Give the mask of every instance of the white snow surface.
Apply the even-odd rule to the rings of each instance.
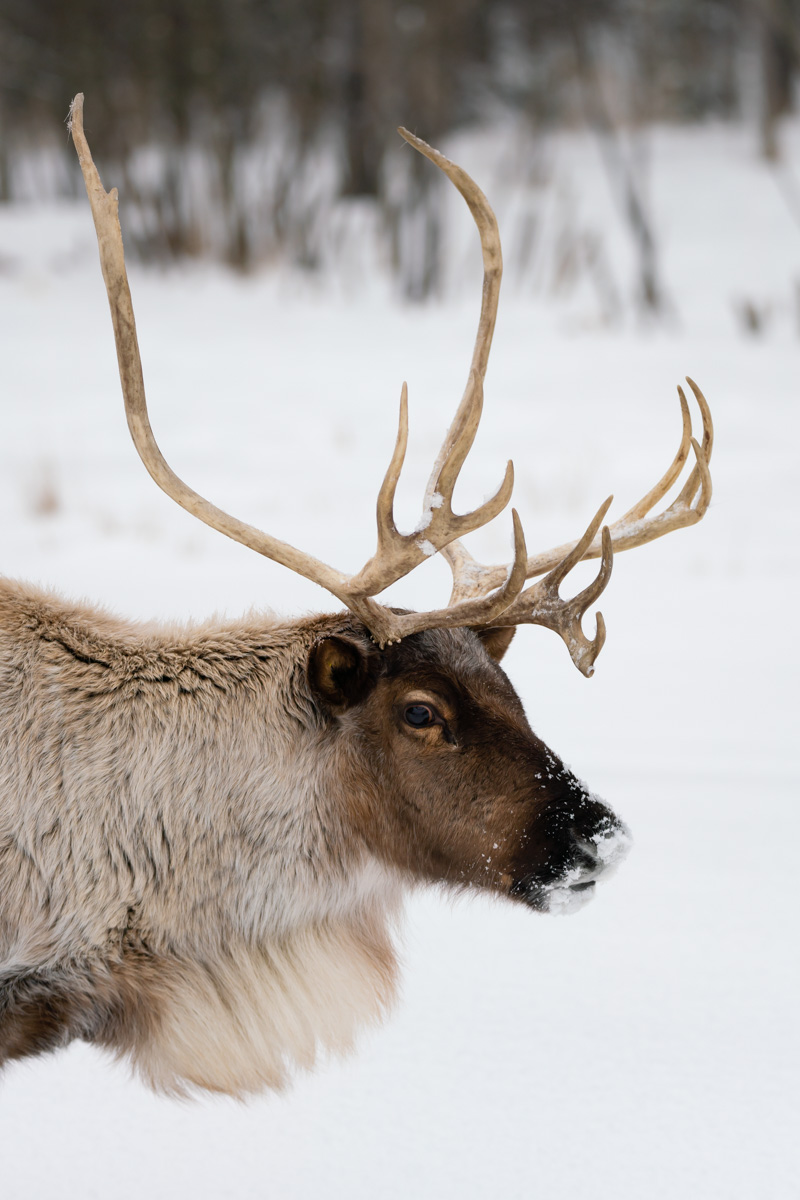
[[[630,851],[632,843],[630,832],[626,829],[614,829],[602,830],[594,835],[590,841],[594,842],[596,854],[603,865],[605,875],[615,871]]]
[[[588,296],[548,303],[512,286],[501,303],[481,429],[455,495],[457,512],[473,506],[513,453],[518,506],[531,551],[576,537],[612,488],[618,516],[649,488],[673,457],[681,426],[674,386],[688,371],[703,387],[715,413],[714,502],[703,524],[618,557],[602,605],[609,636],[591,681],[573,669],[562,641],[543,629],[521,627],[504,663],[536,729],[630,825],[635,845],[624,867],[583,913],[561,922],[508,903],[419,893],[408,902],[402,997],[392,1018],[349,1061],[323,1064],[282,1097],[178,1103],[151,1095],[121,1067],[86,1045],[7,1069],[0,1082],[0,1192],[4,1200],[186,1198],[395,1200],[533,1196],[575,1200],[789,1200],[800,1195],[798,1124],[798,641],[786,623],[797,595],[800,338],[791,300],[800,274],[800,234],[743,131],[662,132],[653,146],[652,197],[676,320],[660,328],[597,328]],[[412,527],[433,459],[460,397],[470,358],[481,280],[474,242],[460,300],[406,310],[372,273],[348,288],[315,286],[284,273],[240,281],[212,270],[131,272],[152,420],[160,445],[177,472],[216,503],[350,573],[373,553],[375,497],[392,450],[398,382],[410,380],[410,454],[398,494],[398,526]],[[198,524],[159,492],[137,460],[125,427],[106,302],[87,205],[0,211],[2,570],[136,617],[201,617],[262,606],[293,614],[337,606],[323,591]],[[596,163],[587,150],[576,197],[605,224],[612,262],[628,262]],[[393,602],[435,608],[449,595],[448,566],[434,558],[389,593]],[[509,514],[469,541],[480,561],[507,560]],[[749,294],[774,313],[761,339],[744,337],[733,308]],[[486,144],[478,138],[447,147],[485,185]],[[561,591],[584,586],[597,566],[588,564]]]

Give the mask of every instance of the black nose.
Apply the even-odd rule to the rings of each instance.
[[[570,912],[582,906],[593,894],[596,882],[612,873],[630,849],[631,836],[623,822],[601,801],[579,785],[540,805],[527,830],[514,866],[511,893],[539,911]]]

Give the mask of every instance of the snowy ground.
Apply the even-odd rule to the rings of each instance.
[[[627,864],[586,910],[568,919],[541,918],[506,904],[418,895],[408,903],[403,999],[388,1026],[365,1038],[354,1060],[326,1065],[283,1098],[180,1104],[152,1097],[122,1069],[84,1046],[6,1072],[0,1087],[0,1173],[3,1200],[73,1197],[311,1198],[514,1197],[784,1200],[800,1196],[797,905],[797,642],[790,609],[798,581],[797,443],[800,432],[800,338],[791,316],[792,289],[800,274],[800,232],[742,134],[663,135],[655,147],[653,191],[665,244],[665,272],[681,316],[669,330],[593,329],[580,310],[547,306],[514,289],[503,305],[489,374],[485,420],[460,493],[465,508],[494,487],[509,453],[516,459],[518,504],[532,548],[573,537],[612,488],[619,514],[658,477],[677,444],[680,420],[673,387],[687,371],[703,385],[716,416],[715,501],[703,525],[618,558],[602,607],[610,634],[592,681],[577,674],[559,640],[541,629],[522,629],[506,661],[536,730],[629,821],[637,841]],[[374,497],[392,446],[400,381],[409,379],[413,444],[400,502],[400,525],[413,526],[431,458],[463,385],[477,309],[477,284],[446,305],[405,311],[374,285],[326,294],[277,278],[238,282],[213,272],[134,274],[132,279],[154,427],[174,468],[215,502],[349,571],[372,553]],[[0,213],[0,321],[3,331],[0,490],[5,514],[2,569],[135,616],[201,616],[262,605],[293,613],[331,606],[324,593],[196,524],[156,490],[134,456],[122,415],[108,315],[87,208]],[[432,561],[393,593],[411,605],[429,607],[446,593],[446,569]],[[744,339],[732,308],[746,294],[771,306],[774,318],[761,339]],[[508,554],[508,519],[476,539],[479,553],[495,561]],[[466,143],[460,158],[479,175]]]

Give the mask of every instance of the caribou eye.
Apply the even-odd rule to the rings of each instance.
[[[423,728],[435,724],[437,719],[434,710],[426,705],[417,704],[406,707],[404,714],[404,718],[407,724],[415,728]]]

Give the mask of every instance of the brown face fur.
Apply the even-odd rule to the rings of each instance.
[[[514,630],[473,631],[460,629],[423,632],[381,652],[357,632],[322,640],[312,649],[308,669],[313,689],[330,711],[333,735],[341,740],[345,759],[344,798],[360,836],[380,859],[425,881],[492,890],[546,911],[558,894],[560,907],[592,889],[607,856],[597,852],[602,844],[626,840],[627,832],[612,812],[590,794],[530,728],[519,698],[499,663]]]

